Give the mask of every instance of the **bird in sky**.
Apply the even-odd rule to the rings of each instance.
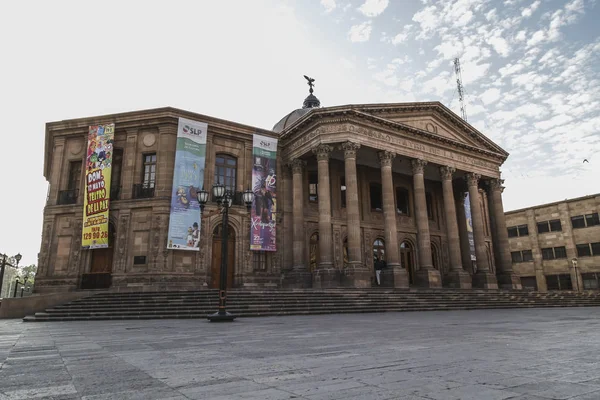
[[[584,158],[583,163],[587,163],[585,162],[589,163],[588,159],[585,159]]]

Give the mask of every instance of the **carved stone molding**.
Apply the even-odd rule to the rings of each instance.
[[[82,235],[81,236],[82,228],[82,222],[77,222],[75,229],[75,238],[71,254],[71,265],[69,269],[69,274],[77,274],[79,267],[79,263],[81,247],[81,243]]]
[[[452,180],[453,174],[455,173],[456,169],[452,167],[446,166],[442,166],[438,169],[440,170],[440,174],[443,180]]]
[[[304,168],[306,164],[306,162],[300,159],[293,159],[289,164],[292,170],[293,174],[302,174]]]
[[[360,144],[348,141],[340,145],[340,149],[344,151],[344,157],[347,158],[355,158],[358,150],[361,147]]]
[[[481,178],[481,175],[480,174],[472,173],[472,172],[466,174],[465,178],[469,187],[472,186],[477,186],[480,178]]]
[[[323,160],[327,161],[328,160],[333,149],[330,145],[322,144],[312,149],[313,153],[316,154],[318,162],[319,161]]]
[[[377,153],[379,158],[380,164],[382,167],[387,166],[392,166],[392,162],[396,155],[395,153],[388,151],[380,151]]]
[[[423,174],[424,172],[424,167],[427,165],[427,161],[422,159],[412,159],[411,161],[412,171],[414,175],[419,174]]]
[[[503,186],[504,180],[505,179],[497,179],[493,178],[488,180],[488,186],[491,192],[492,191],[498,191],[503,192],[505,187]]]

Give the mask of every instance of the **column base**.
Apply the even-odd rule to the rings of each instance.
[[[436,288],[441,288],[442,286],[441,276],[439,271],[435,269],[430,267],[431,268],[422,268],[416,271],[415,278],[416,284],[421,287]]]
[[[504,289],[514,289],[521,290],[522,288],[520,278],[513,272],[508,273],[499,273],[497,276],[498,287]]]
[[[371,287],[371,279],[372,275],[370,271],[361,263],[357,262],[350,262],[346,268],[340,273],[340,279],[342,287],[358,288],[367,288]]]
[[[313,288],[339,288],[341,283],[340,278],[340,271],[332,266],[334,265],[330,263],[326,264],[320,264],[314,272],[313,275]]]
[[[284,275],[283,282],[283,286],[287,288],[312,288],[312,273],[306,271],[296,270],[292,270]]]
[[[399,264],[395,264],[389,263],[383,271],[382,269],[381,278],[382,283],[381,286],[399,288],[409,288],[409,283],[408,276],[406,270]]]
[[[498,289],[498,283],[495,275],[488,271],[477,271],[473,276],[472,280],[472,284],[473,288],[496,289]]]
[[[452,288],[468,289],[472,288],[472,279],[470,274],[463,269],[458,270],[450,271],[449,272],[446,277],[447,281],[447,287]]]

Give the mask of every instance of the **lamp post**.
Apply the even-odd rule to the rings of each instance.
[[[5,254],[0,254],[0,258],[2,259],[2,263],[0,267],[0,298],[2,289],[4,276],[5,272],[6,265],[17,268],[19,263],[22,258],[21,254],[20,253],[12,257],[10,257]]]
[[[218,183],[213,186],[213,197],[220,208],[220,212],[222,215],[222,235],[221,258],[219,292],[219,307],[217,312],[208,316],[209,321],[214,322],[229,322],[234,320],[236,316],[226,311],[227,284],[228,252],[228,219],[229,209],[232,205],[234,193],[226,189],[223,185]],[[200,207],[202,213],[208,200],[209,194],[206,190],[202,189],[196,193]],[[254,200],[254,193],[249,189],[243,193],[243,200],[249,212]]]
[[[572,265],[574,269],[575,275],[576,284],[577,292],[579,292],[579,280],[577,272],[577,268],[578,260],[577,258],[573,258],[571,261]]]

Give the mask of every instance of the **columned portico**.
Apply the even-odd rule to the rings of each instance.
[[[338,287],[340,282],[339,271],[334,267],[333,260],[332,243],[331,204],[329,161],[330,154],[333,149],[330,145],[322,144],[312,150],[316,154],[318,167],[318,205],[319,249],[320,259],[313,276],[313,287],[317,288]]]
[[[392,164],[395,154],[388,151],[379,151],[378,155],[380,162],[381,169],[382,189],[385,236],[386,258],[387,268],[384,272],[384,282],[388,282],[395,287],[408,287],[408,277],[406,269],[400,263],[397,232],[396,214],[394,200],[394,189],[392,171]],[[391,279],[387,279],[387,275],[391,275]]]
[[[453,189],[452,179],[456,169],[452,167],[443,166],[439,168],[442,180],[444,208],[446,219],[446,224],[448,239],[448,245],[449,259],[450,263],[448,277],[448,286],[458,288],[471,288],[471,277],[463,268],[461,256],[461,246],[457,218],[456,208]]]
[[[366,267],[362,259],[361,233],[357,172],[356,164],[357,152],[360,147],[359,144],[348,141],[341,145],[341,149],[344,153],[345,173],[346,199],[347,232],[348,242],[348,264],[343,271],[342,282],[343,286],[356,287],[371,287],[370,281],[371,273]]]
[[[493,231],[492,233],[494,249],[494,253],[496,257],[496,262],[498,286],[502,288],[513,289],[521,289],[521,284],[520,280],[512,270],[512,262],[508,238],[508,234],[502,201],[503,183],[503,179],[490,179],[488,182],[488,188],[490,207],[490,218],[492,222]]]
[[[417,236],[419,260],[419,268],[416,274],[417,282],[418,286],[431,287],[442,287],[440,272],[433,268],[430,233],[424,179],[424,169],[428,162],[422,159],[413,159],[411,162],[413,177],[413,183],[415,216],[417,228]]]
[[[478,185],[481,175],[474,173],[467,173],[466,176],[470,200],[470,204],[475,246],[477,271],[473,276],[473,287],[494,289],[498,288],[496,276],[491,272],[486,249],[484,228],[482,211],[480,207],[480,197]]]

